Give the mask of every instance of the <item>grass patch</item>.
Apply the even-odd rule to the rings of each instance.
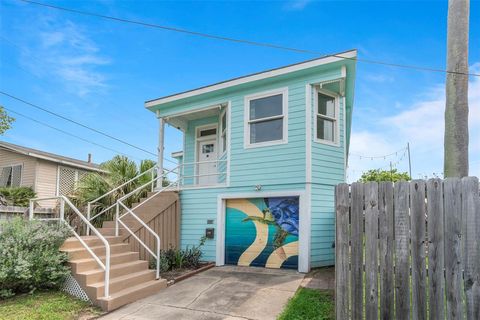
[[[0,300],[0,319],[3,320],[57,320],[78,319],[81,315],[83,320],[91,317],[97,316],[101,313],[100,310],[83,301],[77,299],[60,291],[47,291],[45,292],[37,292],[33,294],[27,294],[21,295],[5,300]]]
[[[301,320],[320,320],[335,319],[334,308],[334,300],[332,291],[320,290],[304,288],[300,288],[290,300],[281,314],[278,318],[278,320]]]

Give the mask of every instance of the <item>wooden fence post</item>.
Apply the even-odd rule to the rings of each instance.
[[[336,315],[337,319],[349,319],[349,304],[348,300],[349,292],[349,228],[349,184],[338,184],[335,190],[336,224],[336,238],[335,249],[336,253],[335,258],[336,262],[335,275],[336,279],[335,284],[336,289],[335,291]]]
[[[410,197],[411,241],[411,262],[412,284],[412,319],[427,319],[426,278],[426,263],[425,258],[426,254],[425,237],[426,222],[425,215],[425,184],[424,180],[414,180],[410,182]]]
[[[378,319],[378,253],[378,182],[370,182],[365,185],[365,266],[366,308],[366,319],[369,320]]]
[[[363,319],[363,263],[363,236],[364,216],[363,212],[364,200],[364,183],[352,183],[351,188],[351,272],[351,311],[352,319]]]
[[[445,263],[447,314],[447,319],[463,319],[461,284],[462,280],[461,265],[462,261],[461,256],[461,230],[462,226],[461,221],[461,181],[457,178],[448,178],[444,180],[444,212],[445,218],[444,231]]]
[[[445,287],[444,274],[444,225],[443,190],[443,184],[441,179],[430,179],[427,183],[427,203],[428,237],[429,241],[428,252],[428,259],[429,309],[430,319],[445,319],[444,312]]]
[[[393,182],[381,182],[379,185],[379,252],[380,274],[380,319],[385,320],[393,319],[394,313],[394,297],[393,258],[394,236],[394,218],[393,205],[394,201],[393,194]]]
[[[396,319],[410,319],[410,284],[409,273],[410,267],[409,260],[410,256],[409,245],[409,230],[410,230],[408,213],[409,205],[409,183],[402,181],[396,183],[394,191],[395,203],[394,201],[395,211],[394,215],[395,223],[395,303],[395,313]]]
[[[466,300],[466,309],[467,319],[480,319],[480,229],[480,209],[479,186],[478,179],[474,177],[466,177],[462,179],[462,212],[463,228],[462,232],[463,238],[463,256],[464,278],[464,288]]]

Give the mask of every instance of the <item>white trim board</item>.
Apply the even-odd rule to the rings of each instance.
[[[308,207],[308,197],[304,190],[286,190],[284,191],[262,192],[247,192],[218,194],[217,199],[217,215],[216,226],[217,230],[216,235],[216,265],[219,266],[225,265],[225,222],[226,200],[231,199],[235,199],[254,198],[299,196],[299,246],[298,269],[299,272],[306,273],[310,271],[310,243],[311,231],[310,226],[311,216]]]
[[[276,89],[265,91],[255,93],[244,97],[244,149],[270,146],[288,143],[288,116],[289,92],[288,87],[283,87]],[[282,139],[255,143],[250,143],[250,101],[282,94],[282,116],[283,126]],[[276,117],[263,118],[259,121],[261,122],[269,120],[271,118],[280,118],[280,116],[274,116]]]
[[[150,100],[145,102],[145,107],[150,108],[162,104],[214,91],[227,88],[234,86],[285,74],[326,64],[336,62],[347,59],[355,59],[357,55],[357,50],[351,50],[345,52],[339,53],[334,56],[331,55],[279,68],[265,71],[258,73],[234,79],[203,87],[180,93],[156,99]]]

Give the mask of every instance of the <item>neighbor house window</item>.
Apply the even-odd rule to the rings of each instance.
[[[222,155],[227,149],[227,120],[226,111],[225,109],[221,115],[221,121],[220,125],[221,139],[220,138],[221,144],[221,150],[220,148]]]
[[[318,140],[334,143],[338,143],[337,131],[338,133],[338,117],[337,102],[335,97],[330,95],[325,94],[319,91],[317,94],[316,119],[316,136]]]
[[[14,165],[12,166],[0,167],[0,187],[19,187],[21,184],[22,169],[22,165]]]
[[[287,110],[287,90],[281,90],[253,96],[246,97],[246,136],[247,146],[263,145],[267,145],[286,142]]]

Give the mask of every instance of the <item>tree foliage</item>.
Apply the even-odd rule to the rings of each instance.
[[[407,172],[400,172],[399,173],[397,169],[387,170],[376,169],[372,169],[363,173],[358,182],[367,182],[374,181],[378,182],[385,181],[390,181],[394,182],[403,180],[408,181],[412,179]]]
[[[7,130],[11,128],[11,124],[15,121],[15,118],[11,117],[6,113],[5,109],[1,106],[0,107],[0,135],[3,135]]]
[[[124,156],[117,155],[110,160],[105,162],[100,165],[102,169],[108,172],[104,174],[94,173],[90,173],[84,176],[80,181],[75,191],[71,196],[78,207],[86,207],[87,203],[101,196],[123,184],[125,185],[92,205],[93,215],[113,205],[119,198],[132,192],[141,186],[146,185],[124,201],[125,205],[130,206],[141,198],[145,196],[147,192],[151,190],[151,184],[147,184],[152,180],[152,175],[148,173],[129,183],[125,183],[142,173],[150,169],[155,166],[155,162],[151,160],[144,160],[138,165],[132,160]],[[115,208],[113,207],[95,221],[98,225],[104,220],[112,220]],[[167,183],[164,179],[163,186]]]

